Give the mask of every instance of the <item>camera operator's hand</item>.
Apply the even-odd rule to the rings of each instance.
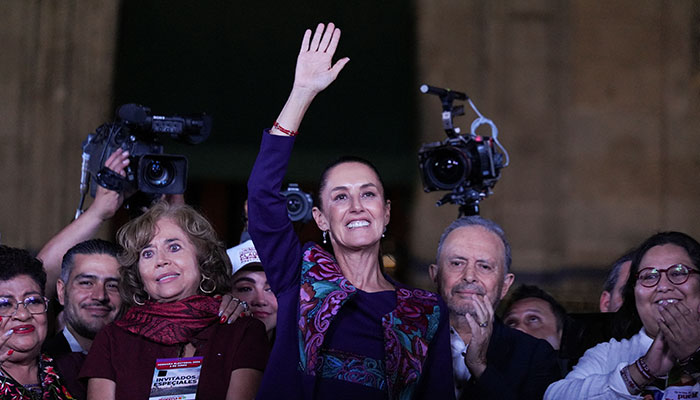
[[[93,216],[98,218],[102,221],[105,221],[113,217],[116,212],[122,204],[124,200],[124,193],[113,191],[98,185],[96,191],[95,199],[89,208],[85,211],[85,215],[89,213]],[[105,167],[124,177],[126,176],[125,170],[130,161],[128,152],[118,147],[109,157],[105,162]]]
[[[95,199],[88,209],[75,220],[65,227],[45,244],[37,256],[43,263],[47,274],[46,289],[46,297],[53,298],[56,290],[56,282],[60,274],[62,258],[67,251],[76,244],[94,237],[104,221],[111,219],[122,204],[124,199],[124,194],[120,193],[98,186],[96,192]],[[117,149],[105,162],[106,167],[121,175],[126,176],[125,169],[129,164],[129,154],[121,149]]]

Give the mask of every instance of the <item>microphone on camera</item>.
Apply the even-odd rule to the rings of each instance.
[[[420,86],[420,91],[425,94],[432,94],[436,95],[440,97],[445,97],[449,96],[453,99],[460,100],[467,100],[468,96],[465,93],[461,92],[443,88],[435,87],[425,84]]]

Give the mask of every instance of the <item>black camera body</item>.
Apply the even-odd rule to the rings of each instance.
[[[134,104],[120,106],[116,122],[105,124],[99,127],[94,134],[90,134],[83,145],[83,154],[88,156],[87,169],[91,176],[91,196],[95,196],[97,184],[105,185],[102,176],[107,175],[109,171],[105,171],[105,161],[116,149],[120,148],[129,152],[130,164],[126,169],[126,178],[112,178],[114,189],[127,194],[138,192],[155,195],[164,194],[180,194],[185,192],[187,180],[187,160],[185,156],[165,154],[163,146],[160,142],[159,136],[167,135],[174,139],[191,144],[201,143],[210,135],[212,122],[211,117],[204,115],[193,117],[168,116],[153,116],[149,108]]]
[[[449,138],[441,142],[435,142],[423,144],[418,152],[419,164],[424,191],[428,192],[444,190],[454,190],[462,186],[468,187],[480,192],[487,191],[494,186],[500,177],[500,172],[503,167],[503,155],[497,152],[492,138],[479,136],[459,136],[453,138]]]
[[[498,140],[498,129],[492,121],[484,117],[465,93],[427,85],[421,85],[421,92],[438,96],[442,104],[442,123],[447,137],[444,141],[423,144],[418,153],[419,165],[424,192],[441,191],[450,191],[437,204],[438,206],[448,203],[460,205],[459,215],[478,215],[480,202],[492,193],[492,189],[501,177],[501,169],[508,165],[508,153]],[[454,126],[453,118],[464,114],[464,107],[452,105],[455,100],[466,100],[479,117],[472,122],[470,134],[461,134],[459,128]],[[482,136],[474,133],[480,125],[490,125],[492,136]]]
[[[286,197],[286,206],[289,219],[293,222],[301,221],[305,223],[311,220],[312,218],[313,199],[311,195],[302,191],[296,183],[289,183],[286,190],[279,193],[285,197]]]

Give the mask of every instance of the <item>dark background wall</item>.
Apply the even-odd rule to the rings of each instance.
[[[271,125],[284,102],[292,80],[295,57],[304,29],[332,19],[344,30],[338,54],[352,59],[336,83],[316,100],[302,126],[287,179],[312,190],[322,166],[339,155],[354,152],[375,161],[387,182],[393,213],[384,249],[396,255],[401,278],[429,287],[425,266],[432,261],[440,231],[458,214],[455,206],[434,207],[441,194],[423,194],[415,158],[420,144],[443,139],[438,100],[418,93],[421,82],[465,91],[498,127],[512,160],[481,212],[503,225],[511,241],[518,282],[540,283],[574,310],[593,310],[609,261],[656,230],[675,229],[700,237],[700,134],[700,0],[619,0],[612,2],[529,0],[317,1],[245,3],[217,1],[11,0],[0,2],[0,87],[4,96],[0,106],[0,241],[36,250],[72,218],[77,205],[81,141],[100,124],[112,120],[116,106],[131,101],[151,107],[156,114],[207,112],[215,117],[213,136],[204,144],[191,147],[166,142],[166,151],[190,157],[190,180],[186,198],[209,215],[228,244],[235,244],[242,226],[240,214],[246,179],[257,150],[261,130]],[[102,235],[108,238],[125,217],[121,215]],[[309,224],[300,231],[309,238],[319,235]],[[457,122],[466,128],[474,116],[469,112]]]

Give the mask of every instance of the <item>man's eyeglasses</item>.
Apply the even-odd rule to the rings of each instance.
[[[19,302],[11,297],[0,297],[0,317],[11,317],[18,311],[19,304],[23,304],[24,308],[31,314],[41,314],[47,312],[49,300],[42,296],[30,296]]]
[[[683,264],[675,264],[665,269],[651,268],[645,268],[637,273],[637,279],[640,284],[645,287],[654,287],[659,283],[662,273],[666,274],[668,280],[675,285],[680,285],[686,282],[692,273],[700,274],[700,272]]]

